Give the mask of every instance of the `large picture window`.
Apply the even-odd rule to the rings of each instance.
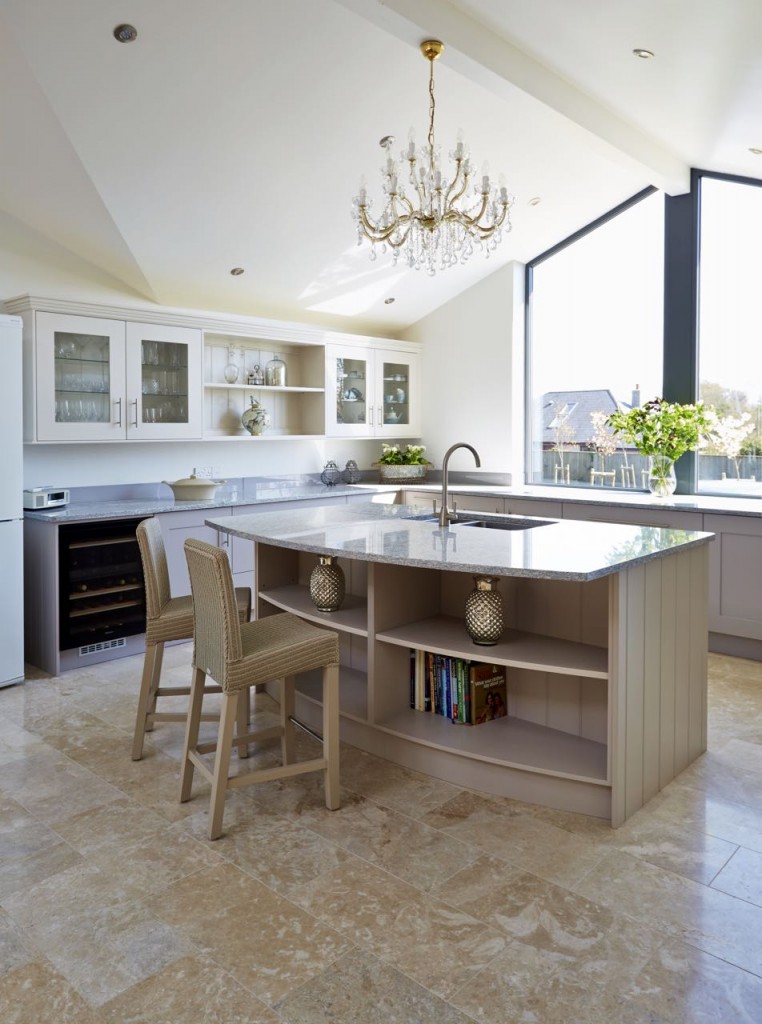
[[[762,494],[762,346],[759,333],[762,322],[762,289],[760,285],[760,239],[762,235],[762,182],[752,182],[701,175],[700,180],[699,341],[698,353],[699,396],[715,415],[715,431],[711,442],[700,450],[698,458],[698,490],[707,493],[734,494]]]
[[[529,337],[527,368],[527,478],[528,482],[640,489],[644,487],[645,458],[615,440],[603,421],[616,408],[626,409],[662,394],[663,343],[664,203],[662,194],[654,191],[633,200],[586,230],[532,262],[528,267]]]

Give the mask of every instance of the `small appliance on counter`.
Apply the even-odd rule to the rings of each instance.
[[[70,489],[42,486],[23,491],[23,508],[29,510],[41,510],[65,506],[70,502]]]

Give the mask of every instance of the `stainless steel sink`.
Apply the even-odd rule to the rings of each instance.
[[[552,525],[554,521],[550,521],[531,519],[515,519],[511,520],[491,519],[475,519],[456,522],[454,525],[501,530],[524,530],[546,525]]]
[[[524,530],[545,525],[550,525],[555,521],[524,518],[478,518],[470,513],[456,514],[449,525],[504,530]],[[433,513],[410,517],[411,520],[419,522],[438,522],[439,516]]]

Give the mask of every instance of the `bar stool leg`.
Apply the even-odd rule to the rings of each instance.
[[[164,644],[147,644],[144,659],[132,751],[132,760],[138,760],[142,759],[144,738],[146,728],[147,716],[155,706],[156,701],[155,692],[158,682],[161,665],[161,650]]]
[[[244,690],[239,693],[236,718],[236,736],[242,736],[247,735],[250,730],[250,711],[249,690]],[[243,741],[237,742],[237,750],[239,759],[246,759],[249,755],[248,741]]]
[[[295,756],[295,728],[292,719],[295,713],[295,676],[289,676],[281,681],[280,722],[282,730],[281,748],[283,765],[293,763]]]
[[[328,809],[336,811],[340,806],[339,755],[339,666],[334,664],[325,666],[323,670],[323,755],[327,762],[325,773],[325,802]]]
[[[155,728],[155,723],[152,716],[155,714],[162,667],[165,644],[162,640],[155,645],[155,659],[151,683],[150,698],[147,713],[146,731],[151,732]]]
[[[194,766],[189,755],[191,751],[195,752],[198,744],[198,738],[204,692],[205,674],[201,669],[194,668],[192,679],[182,763],[180,785],[180,802],[186,802],[190,799],[194,770]]]
[[[209,815],[209,840],[215,840],[221,835],[225,801],[228,785],[228,777],[234,728],[238,704],[238,693],[223,693],[220,718],[213,776]]]

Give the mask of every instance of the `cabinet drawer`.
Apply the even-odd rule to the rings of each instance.
[[[561,502],[551,501],[545,499],[521,498],[507,497],[505,501],[505,513],[538,517],[547,517],[559,519],[563,517],[564,507]]]
[[[704,518],[701,512],[686,511],[679,509],[667,509],[616,507],[563,503],[563,518],[590,521],[595,521],[688,530],[702,531]]]

